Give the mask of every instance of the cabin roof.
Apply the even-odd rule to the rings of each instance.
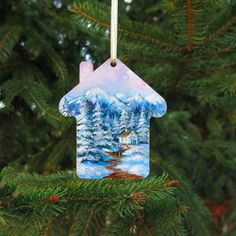
[[[122,131],[120,135],[121,137],[125,137],[129,136],[132,132],[135,132],[131,130],[125,130],[127,131]]]

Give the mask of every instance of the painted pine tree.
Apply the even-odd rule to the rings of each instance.
[[[104,127],[105,131],[104,133],[104,137],[106,144],[106,146],[112,146],[113,144],[112,126],[111,118],[109,114],[108,113],[105,117],[104,122]]]
[[[106,143],[103,137],[104,137],[104,133],[105,133],[103,129],[103,116],[101,107],[99,103],[100,102],[97,102],[93,111],[92,119],[93,125],[93,129],[94,145],[99,148],[106,146]]]
[[[138,132],[138,139],[140,143],[148,143],[149,137],[149,120],[147,118],[146,114],[144,110],[142,110],[140,114],[138,125],[137,134]]]
[[[138,121],[137,116],[138,118],[138,113],[136,113],[132,112],[129,118],[128,125],[127,126],[129,130],[136,130]]]
[[[112,133],[114,139],[117,139],[120,133],[120,129],[119,118],[115,115],[112,119],[111,123]]]
[[[91,120],[90,119],[88,110],[85,104],[84,105],[80,107],[80,112],[78,116],[77,117],[77,152],[78,158],[81,158],[82,156],[86,156],[86,159],[89,160],[93,160],[94,158],[94,142],[92,138],[93,137]]]
[[[120,133],[126,130],[127,130],[128,126],[128,121],[129,119],[127,111],[124,109],[123,109],[121,113],[120,120],[119,119],[120,129]]]

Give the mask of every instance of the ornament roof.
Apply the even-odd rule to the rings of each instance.
[[[60,102],[59,107],[60,110],[63,115],[75,116],[74,112],[66,108],[69,104],[72,110],[73,103],[79,104],[82,99],[86,99],[94,104],[98,101],[101,103],[107,103],[108,106],[113,106],[118,109],[124,109],[128,106],[134,108],[140,105],[154,117],[160,117],[165,114],[167,106],[165,100],[145,82],[124,64],[118,59],[117,59],[115,68],[111,66],[111,59],[110,58],[95,70],[93,68],[93,64],[90,62],[82,62],[80,65],[80,83],[76,86],[63,97]],[[67,103],[65,106],[65,100]]]

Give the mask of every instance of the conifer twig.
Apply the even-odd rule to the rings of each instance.
[[[51,113],[47,110],[49,109],[44,108],[43,106],[37,99],[33,94],[31,91],[28,91],[29,94],[34,101],[43,112],[45,112],[46,115],[50,118],[58,122],[63,123],[63,120],[55,116]]]
[[[175,51],[181,51],[184,49],[176,47],[175,45],[164,42],[165,41],[158,40],[146,35],[144,35],[140,33],[133,32],[123,28],[118,28],[118,32],[121,32],[139,39],[142,40],[151,42],[151,43],[171,49]],[[108,23],[101,21],[85,12],[82,6],[78,7],[74,7],[71,11],[77,14],[79,14],[83,16],[85,18],[91,21],[100,25],[101,26],[109,29],[110,27],[110,25]]]
[[[50,232],[50,230],[53,222],[49,217],[48,221],[45,231],[44,236],[48,236]]]
[[[94,214],[94,210],[92,208],[89,213],[89,215],[86,223],[83,231],[83,236],[85,236],[91,222],[93,214]]]
[[[188,38],[188,51],[192,52],[192,44],[193,28],[193,16],[192,1],[190,0],[186,0],[186,5],[188,16],[187,24]]]
[[[234,46],[227,47],[222,49],[207,53],[207,54],[200,56],[192,57],[188,60],[191,61],[197,61],[203,59],[208,59],[208,58],[220,55],[231,52],[234,50],[235,50],[236,46],[236,45],[232,45]]]
[[[14,26],[9,29],[9,30],[4,36],[1,40],[0,43],[0,49],[3,48],[4,43],[8,38],[10,34],[11,36],[11,33],[17,28]]]
[[[228,21],[220,28],[214,32],[214,33],[210,35],[204,40],[203,41],[202,43],[196,46],[196,48],[200,49],[201,48],[207,43],[213,40],[219,36],[226,30],[233,25],[236,21],[236,16],[233,17]]]
[[[60,73],[61,77],[61,80],[62,78],[64,85],[65,83],[65,76],[63,70],[60,66],[58,62],[57,61],[49,51],[46,51],[46,52],[51,59],[54,63]]]
[[[142,221],[142,225],[144,226],[145,231],[146,231],[148,236],[153,236],[153,234],[151,230],[148,226],[144,221],[144,220],[139,211],[136,211],[137,218],[138,218],[141,223]]]
[[[1,63],[0,68],[5,68],[15,66],[21,65],[21,63],[17,62],[13,62],[15,63],[10,63],[2,64]]]

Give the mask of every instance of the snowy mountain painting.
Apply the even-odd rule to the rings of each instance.
[[[91,63],[87,62],[81,63],[80,70],[80,83],[61,99],[59,106],[61,113],[66,116],[75,116],[77,123],[77,175],[82,178],[92,179],[103,178],[145,178],[149,173],[149,133],[150,117],[162,117],[166,111],[166,104],[165,100],[121,62],[117,59],[117,64],[114,68],[110,64],[110,59],[94,71]]]

